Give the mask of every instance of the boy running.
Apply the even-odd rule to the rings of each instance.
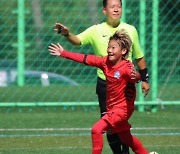
[[[74,45],[85,46],[83,45],[89,44],[93,46],[95,56],[96,55],[102,57],[107,55],[107,48],[110,35],[111,36],[117,31],[122,30],[120,29],[125,29],[130,37],[132,42],[132,45],[128,58],[131,62],[132,60],[132,56],[133,56],[137,63],[138,68],[141,75],[142,80],[141,84],[142,88],[142,90],[145,96],[148,94],[150,87],[148,81],[148,74],[146,66],[145,58],[140,46],[138,35],[137,31],[135,27],[129,24],[120,21],[122,13],[122,0],[103,0],[102,2],[103,6],[103,10],[102,11],[106,18],[104,22],[94,25],[91,26],[81,33],[77,35],[74,35],[69,28],[60,23],[56,23],[55,26],[55,31],[59,33],[58,34],[62,35],[70,42]],[[102,70],[98,68],[97,70],[97,74],[98,78],[97,77],[96,93],[97,93],[100,110],[101,116],[103,116],[103,113],[106,112],[106,78]],[[113,152],[113,154],[129,154],[128,148],[125,144],[121,146],[121,142],[116,134],[111,134],[107,133],[107,139],[110,146]]]
[[[140,141],[136,137],[132,136],[130,130],[131,126],[128,121],[132,114],[134,110],[134,103],[136,96],[136,92],[135,83],[141,79],[140,75],[135,69],[133,64],[128,60],[127,61],[128,54],[130,50],[131,44],[131,40],[128,34],[123,30],[115,33],[109,40],[107,51],[107,56],[103,57],[99,57],[92,55],[86,55],[84,54],[65,51],[60,44],[50,44],[49,49],[51,55],[58,56],[76,61],[76,62],[83,63],[87,65],[97,67],[101,69],[105,75],[107,83],[106,100],[106,111],[99,121],[98,121],[93,125],[91,133],[92,135],[92,154],[101,154],[103,146],[103,133],[108,131],[113,134],[113,133],[117,133],[122,142],[130,147],[134,153],[139,154],[150,154],[143,146]]]

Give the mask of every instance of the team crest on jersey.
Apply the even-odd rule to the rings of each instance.
[[[120,77],[120,72],[118,71],[117,70],[114,74],[114,78],[115,78],[119,79]]]

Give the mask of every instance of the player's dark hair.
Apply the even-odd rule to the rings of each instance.
[[[105,8],[107,5],[108,0],[103,0],[103,7]],[[120,3],[122,7],[122,0],[120,0]]]
[[[118,41],[117,42],[121,47],[123,50],[124,48],[128,51],[123,55],[123,58],[127,58],[129,52],[132,44],[131,38],[130,37],[124,29],[123,29],[119,31],[116,31],[114,35],[110,37],[109,41],[114,40]]]

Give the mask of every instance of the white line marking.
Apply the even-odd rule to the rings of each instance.
[[[0,131],[87,131],[91,130],[91,128],[1,128]],[[180,130],[180,128],[173,127],[167,128],[169,127],[137,127],[130,129],[133,130]]]
[[[54,147],[44,148],[46,147],[40,148],[36,148],[36,150],[41,150],[41,149],[45,150],[49,150],[62,149],[91,149],[91,146],[86,146],[84,147],[80,146],[82,147],[73,146],[75,147],[69,146],[64,146],[62,147]],[[167,147],[165,148],[170,147],[180,147],[180,145],[149,145],[145,144],[144,146],[149,147],[158,147],[156,148],[161,147]],[[32,148],[11,148],[11,150],[25,150],[30,149]],[[0,148],[2,150],[7,150],[7,151],[10,149],[4,148]],[[107,149],[105,146],[104,149]]]
[[[89,133],[71,133],[73,134],[69,133],[63,133],[59,134],[0,134],[0,138],[11,137],[69,137],[82,136],[86,137],[87,136],[91,136],[91,134]],[[178,136],[179,138],[180,134],[180,133],[132,133],[133,135],[138,136]]]
[[[0,129],[0,131],[88,131],[92,129],[90,128],[7,128],[3,129]]]
[[[170,128],[166,127],[134,127],[136,128],[132,128],[132,130],[180,130],[180,128],[174,127],[168,127]]]
[[[1,131],[3,134],[0,134],[1,139],[3,137],[41,137],[54,136],[56,137],[61,136],[65,137],[72,136],[90,136],[91,134],[90,132],[91,128],[5,128],[3,129],[4,128],[0,129],[0,133]],[[175,132],[155,132],[147,132],[149,133],[144,132],[136,133],[132,133],[133,135],[138,136],[180,136],[180,131],[177,132],[177,130],[180,130],[180,128],[170,127],[172,128],[162,127],[135,127],[137,128],[132,128],[132,130],[161,130],[165,131],[170,130],[175,130]],[[25,132],[24,131],[28,132],[49,131],[50,133],[46,134],[36,133],[38,134],[20,134],[20,133],[21,132]],[[15,134],[17,133],[11,134],[5,134],[3,133],[6,132],[20,132]],[[51,133],[52,131],[59,131],[63,133]],[[73,133],[65,133],[62,131],[69,131]],[[72,131],[80,131],[79,133],[75,133]],[[82,133],[82,131],[88,132],[86,133]]]

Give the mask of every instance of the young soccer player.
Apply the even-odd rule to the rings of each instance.
[[[127,59],[130,48],[132,43],[130,38],[124,30],[120,31],[115,33],[109,40],[107,51],[108,55],[104,57],[100,57],[92,55],[86,55],[84,54],[65,51],[60,44],[52,44],[49,46],[49,50],[52,55],[61,57],[73,60],[77,62],[86,64],[87,65],[97,67],[101,69],[106,76],[107,86],[106,111],[103,115],[100,120],[95,123],[92,128],[91,135],[92,133],[92,154],[101,154],[103,146],[103,133],[108,131],[113,134],[113,133],[117,133],[122,142],[130,147],[134,153],[139,154],[150,154],[143,146],[139,140],[134,136],[132,136],[130,130],[131,126],[128,122],[128,120],[131,116],[134,110],[134,103],[136,96],[136,92],[135,83],[141,79],[140,75],[135,69],[132,63]]]
[[[56,23],[55,26],[55,31],[62,35],[70,42],[75,45],[80,45],[82,46],[87,44],[91,44],[94,50],[95,55],[100,56],[106,56],[107,54],[106,50],[108,45],[109,37],[113,35],[116,31],[121,29],[125,29],[129,35],[132,41],[132,46],[130,52],[129,50],[129,55],[128,60],[132,60],[132,54],[137,63],[140,74],[141,74],[142,80],[141,84],[144,95],[147,95],[150,88],[148,81],[148,74],[145,61],[144,55],[140,47],[138,35],[136,28],[133,26],[128,24],[121,21],[120,20],[122,13],[122,0],[104,0],[102,1],[103,7],[103,13],[106,17],[106,21],[96,25],[94,25],[90,27],[83,32],[77,35],[75,35],[71,32],[69,28],[65,26],[60,23]],[[97,77],[98,75],[97,81],[96,92],[98,96],[99,105],[101,114],[102,117],[105,111],[106,113],[106,105],[105,107],[106,101],[106,78],[103,72],[98,67],[97,72]],[[124,145],[123,145],[121,150],[121,143],[117,135],[115,134],[111,134],[107,133],[107,136],[108,142],[113,152],[113,154],[128,154],[128,147]]]

